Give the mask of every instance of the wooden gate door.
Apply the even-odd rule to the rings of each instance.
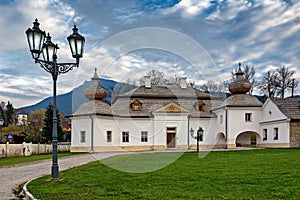
[[[167,128],[167,148],[175,148],[176,146],[176,127],[170,127],[172,128]]]

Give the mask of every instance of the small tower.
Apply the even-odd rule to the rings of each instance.
[[[249,81],[245,79],[244,74],[244,73],[241,69],[241,63],[239,63],[239,67],[235,74],[236,75],[236,79],[232,81],[232,82],[229,86],[229,91],[233,94],[245,94],[250,91],[250,90],[252,86]]]
[[[97,70],[95,67],[95,72],[92,78],[91,77],[92,82],[91,85],[84,90],[84,96],[90,100],[103,100],[107,95],[106,91],[99,83],[99,78],[97,74]]]

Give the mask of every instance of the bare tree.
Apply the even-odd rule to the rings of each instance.
[[[151,84],[154,85],[161,85],[168,84],[169,81],[164,77],[164,73],[158,70],[153,69],[145,74],[148,76],[150,76],[151,80]],[[144,83],[144,79],[142,76],[139,81],[142,86]]]
[[[258,87],[260,91],[267,95],[269,97],[274,97],[277,92],[279,84],[279,82],[276,71],[268,71],[263,77],[262,81],[260,82]]]
[[[247,64],[244,70],[244,75],[245,79],[249,81],[252,86],[249,92],[251,95],[253,91],[253,88],[257,86],[257,82],[255,78],[255,71],[254,66],[250,67]]]
[[[293,70],[290,71],[287,67],[283,66],[278,68],[274,71],[268,71],[264,76],[262,81],[260,82],[259,87],[260,90],[265,93],[270,97],[278,96],[283,99],[284,99],[286,93],[288,89],[290,89],[294,90],[298,85],[299,81],[296,81],[293,77],[293,76],[296,72]]]
[[[123,94],[135,88],[136,88],[135,81],[130,81],[129,79],[125,82],[127,83],[118,83],[114,88],[111,95],[111,104],[112,104],[116,101],[117,97],[121,94]]]
[[[214,95],[217,96],[223,97],[225,94],[226,89],[226,85],[224,81],[223,82],[221,81],[218,83],[212,80],[208,80],[206,84],[202,84],[204,85],[200,86],[200,89],[205,91],[206,92]]]
[[[41,134],[40,129],[44,127],[45,110],[42,108],[36,110],[35,111],[31,111],[28,118],[29,123],[30,123],[27,129],[27,133],[30,141],[33,142],[37,143],[37,142],[41,141]]]
[[[277,75],[278,73],[278,78],[279,84],[277,94],[281,97],[279,98],[284,99],[287,88],[288,89],[294,88],[293,89],[297,87],[299,82],[297,81],[293,81],[293,76],[296,72],[294,70],[290,70],[283,65],[282,67],[276,69]]]

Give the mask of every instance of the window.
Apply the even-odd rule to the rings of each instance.
[[[80,134],[80,143],[85,143],[86,141],[86,132],[85,131],[81,131]]]
[[[263,129],[263,139],[264,141],[267,140],[267,129]]]
[[[107,135],[106,139],[107,137],[106,141],[109,143],[113,142],[112,141],[112,131],[107,131]]]
[[[139,105],[134,105],[134,110],[136,111],[140,110],[140,109]]]
[[[124,142],[128,143],[129,141],[129,132],[127,131],[125,132],[124,130],[122,133],[122,142]]]
[[[251,113],[245,113],[245,121],[247,122],[251,122],[252,121],[251,117],[253,117],[251,115],[253,114]]]
[[[274,128],[274,140],[278,140],[278,128],[276,128],[278,127]]]
[[[135,99],[131,104],[130,106],[133,111],[141,111],[142,107],[142,103],[137,99]]]
[[[148,132],[146,131],[142,131],[141,134],[141,142],[148,142]]]
[[[194,104],[195,109],[198,111],[205,111],[205,104],[200,100]]]

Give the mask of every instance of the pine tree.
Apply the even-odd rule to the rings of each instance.
[[[7,126],[14,123],[14,117],[15,111],[13,106],[8,100],[8,103],[6,105],[6,124],[7,122],[6,126]]]
[[[45,115],[43,131],[43,138],[45,142],[50,143],[52,142],[52,136],[53,118],[53,105],[51,104],[50,103],[46,109],[45,114]],[[58,136],[58,141],[62,141],[64,133],[62,128],[61,125],[60,119],[59,116],[59,112],[57,108],[56,112],[57,114],[58,132],[57,130]]]

